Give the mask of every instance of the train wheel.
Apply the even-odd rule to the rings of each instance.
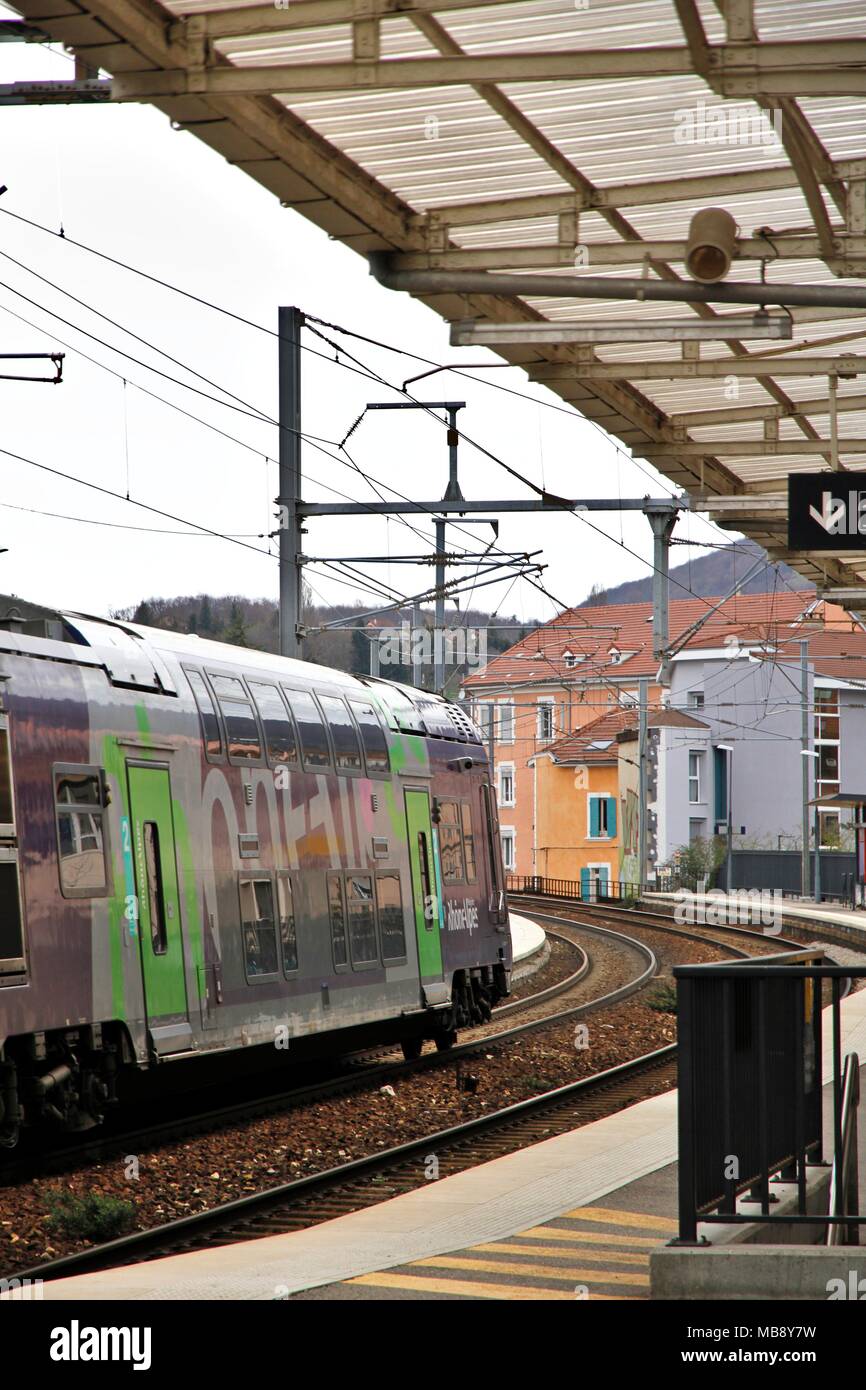
[[[435,1042],[438,1051],[446,1051],[451,1049],[456,1041],[457,1035],[456,1029],[455,1030],[444,1031],[436,1035]]]
[[[422,1053],[423,1043],[423,1039],[419,1038],[402,1039],[401,1046],[405,1061],[413,1061],[418,1059]]]

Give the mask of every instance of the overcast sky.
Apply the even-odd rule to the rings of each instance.
[[[439,362],[497,360],[491,353],[448,348],[447,327],[430,309],[376,285],[361,258],[322,233],[153,108],[121,106],[4,107],[0,182],[9,186],[0,203],[0,352],[66,350],[62,386],[0,381],[0,448],[122,494],[117,500],[2,455],[0,590],[101,614],[146,597],[203,592],[277,596],[276,560],[224,540],[189,534],[189,521],[235,535],[266,552],[276,490],[276,429],[254,413],[276,414],[276,307],[284,303]],[[595,426],[511,368],[487,372],[488,380],[524,393],[528,400],[445,374],[415,389],[427,399],[466,399],[460,427],[500,458],[560,495],[660,495],[671,490],[647,463],[635,464]],[[575,516],[504,516],[498,541],[503,550],[543,549],[544,586],[562,603],[580,602],[595,581],[610,584],[650,573],[651,537],[644,517],[597,514],[591,519],[612,538],[601,537]],[[448,476],[444,430],[419,411],[368,415],[348,444],[354,460],[381,483],[418,501],[441,496]],[[303,358],[303,422],[306,433],[338,443],[368,401],[400,397],[308,351]],[[311,520],[305,549],[312,556],[407,554],[425,547],[399,520]],[[356,472],[306,443],[303,460],[308,500],[375,499],[369,484]],[[6,43],[0,47],[0,81],[72,77],[72,60],[59,49]],[[3,214],[18,213],[223,307],[270,331],[246,326]],[[512,497],[526,492],[499,467],[465,445],[461,450],[461,484],[467,497]],[[476,603],[524,617],[550,617],[554,605],[524,582],[478,590]],[[423,364],[345,340],[367,365],[398,386]],[[316,597],[376,605],[376,597],[343,585],[316,566],[307,575]],[[430,583],[430,572],[394,565],[374,572],[404,594]],[[696,517],[680,520],[677,535],[719,542],[719,533]],[[488,543],[487,528],[448,529],[454,547]],[[97,316],[96,309],[178,360],[181,368]],[[126,502],[126,495],[184,518],[170,522]],[[229,439],[153,397],[159,396],[233,437]],[[307,347],[329,354],[325,344],[307,336]],[[169,528],[175,535],[121,528]],[[682,547],[673,558],[703,553]]]

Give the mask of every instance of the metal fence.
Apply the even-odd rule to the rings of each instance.
[[[641,889],[639,884],[622,880],[584,881],[546,877],[542,876],[508,874],[506,878],[506,892],[511,895],[534,895],[576,900],[592,903],[604,902],[633,901],[640,897]]]
[[[506,891],[512,894],[530,894],[573,899],[592,903],[636,900],[644,893],[725,891],[723,881],[713,886],[682,873],[669,872],[641,885],[636,881],[551,878],[547,876],[507,874]],[[787,852],[767,852],[735,851],[733,859],[732,887],[734,891],[777,893],[784,897],[801,898],[800,880],[792,871]],[[851,907],[855,906],[855,872],[844,867],[854,856],[827,852],[821,854],[821,901],[836,902]],[[750,867],[750,860],[763,858],[766,853],[773,871],[759,872]],[[771,864],[778,854],[784,858],[784,867]],[[800,858],[796,854],[794,867],[799,875]],[[715,878],[724,880],[724,866]]]
[[[856,1172],[851,1173],[850,1111],[857,1099],[853,1082],[844,1085],[839,1007],[845,981],[866,975],[866,967],[825,966],[821,949],[750,960],[674,967],[678,998],[679,1243],[696,1244],[698,1222],[842,1226],[855,1240],[861,1223],[856,1196]],[[832,1208],[826,1215],[807,1211],[808,1166],[823,1163],[822,1102],[822,982],[832,985],[834,1144]],[[780,1180],[797,1183],[797,1213],[773,1215],[771,1186]],[[760,1214],[737,1212],[737,1198],[745,1193],[760,1206]],[[846,1066],[849,1078],[860,1065],[853,1053]]]

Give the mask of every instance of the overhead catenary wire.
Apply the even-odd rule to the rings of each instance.
[[[174,292],[181,294],[190,299],[202,305],[218,312],[227,314],[228,316],[246,324],[251,327],[268,334],[273,337],[279,336],[274,330],[267,329],[264,326],[224,308],[202,297],[190,293],[171,283],[131,265],[116,258],[108,255],[72,238],[63,237],[63,240],[94,255],[98,256],[104,260],[122,268],[127,271],[142,276],[148,280]],[[420,356],[419,354],[412,353],[405,349],[396,348],[389,344],[380,343],[378,340],[366,338],[362,335],[355,333],[351,330],[346,329],[339,325],[328,324],[325,320],[318,319],[314,316],[306,316],[310,322],[317,322],[322,325],[329,327],[333,331],[340,332],[368,342],[378,347],[389,351],[400,352],[419,361],[430,364],[431,360]],[[525,475],[514,469],[504,461],[493,454],[482,445],[468,436],[463,435],[467,443],[471,444],[481,452],[490,458],[515,477],[520,479],[527,486],[528,486],[539,495],[549,497],[549,494],[545,493],[543,488],[541,488]],[[39,306],[35,301],[31,300],[13,287],[7,285],[6,288],[38,307],[42,308],[42,311],[48,313],[57,318],[62,322],[67,323],[75,330],[93,338],[111,351],[122,352],[123,350],[115,347],[111,344],[107,344],[101,339],[76,325],[72,324],[61,316],[56,314],[53,310],[47,309],[43,306]],[[613,541],[614,544],[620,544],[622,548],[641,562],[645,564],[650,564],[650,568],[654,568],[651,563],[646,560],[636,552],[621,542],[617,542],[615,538],[611,536],[601,528],[592,524],[585,516],[578,514],[578,519],[588,525],[599,535],[605,539]],[[24,217],[20,214],[13,213],[9,208],[3,206],[0,210],[12,217],[31,226],[37,227],[41,230],[51,235],[57,236],[57,233],[53,233],[50,229],[30,219]],[[142,363],[137,359],[128,354],[124,354],[131,360],[136,362],[147,370],[156,372],[160,375],[164,376],[187,389],[196,390],[199,388],[192,387],[187,383],[180,382],[146,363]],[[500,389],[511,391],[511,394],[519,395],[528,400],[533,400],[538,404],[549,405],[549,402],[539,401],[535,396],[530,396],[525,393],[514,392],[509,388],[501,387],[500,383],[493,383],[485,381],[481,378],[481,384],[489,386],[495,389]],[[547,590],[545,586],[535,582],[534,587],[547,598],[556,606],[562,607],[566,606],[562,601],[558,599]],[[60,287],[55,285],[37,272],[31,270],[30,272],[60,292],[68,295],[86,308],[91,307],[84,304],[84,301],[78,300]],[[400,391],[410,399],[414,399],[406,392],[373,373],[369,373],[369,369],[360,364],[364,371],[372,375],[390,388],[396,391]],[[341,353],[347,356],[346,349],[321,335],[318,335],[323,337],[329,344],[336,353]],[[553,407],[570,415],[574,418],[583,418],[574,413],[570,408],[560,407]],[[217,398],[211,397],[206,392],[198,392],[203,395],[219,404],[226,405],[230,404],[225,401],[219,401]],[[254,410],[246,413],[251,413],[256,418],[268,420],[263,413]],[[602,431],[601,431],[609,441],[619,452],[622,452],[619,445]],[[170,357],[170,355],[164,353],[162,349],[156,348],[149,344],[151,350],[159,352],[165,356]],[[30,270],[21,262],[15,261],[15,257],[9,257],[12,261],[26,270]],[[685,592],[689,592],[688,586],[682,585],[676,579],[672,582],[683,588]],[[183,370],[194,371],[194,369],[189,368],[184,364],[180,364]],[[114,321],[109,319],[107,315],[101,315],[106,321],[114,323]],[[447,368],[447,370],[455,370],[458,375],[461,375],[460,369]],[[596,422],[590,421],[593,426],[600,429]],[[631,457],[630,462],[635,463],[639,467],[641,466]],[[550,499],[555,504],[561,499]],[[270,423],[276,424],[279,428],[279,422],[270,421]],[[125,329],[121,327],[121,331],[126,332],[131,332]],[[225,388],[217,387],[216,389],[223,390],[225,394]],[[469,377],[470,380],[477,381],[477,378]],[[338,364],[345,367],[345,363],[341,362]],[[236,406],[234,407],[229,406],[229,408],[242,408]],[[137,340],[144,342],[147,340],[141,339]],[[99,313],[100,311],[93,310],[93,312]],[[131,334],[134,338],[138,335]],[[431,509],[431,515],[435,514]],[[170,359],[176,362],[177,359]],[[202,374],[193,373],[200,376]],[[710,524],[715,526],[715,522]],[[566,507],[565,510],[571,510]],[[434,363],[431,365],[438,365]]]

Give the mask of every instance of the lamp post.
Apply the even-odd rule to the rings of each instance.
[[[818,766],[819,752],[805,749],[800,751],[803,758],[811,758],[815,760],[815,799],[814,822],[815,845],[814,858],[814,883],[813,894],[816,904],[821,901],[820,836],[820,814],[818,802]]]
[[[733,745],[720,743],[715,746],[727,754],[726,765],[727,776],[726,797],[727,822],[726,835],[727,839],[726,852],[726,891],[729,896],[732,891],[732,764]]]

